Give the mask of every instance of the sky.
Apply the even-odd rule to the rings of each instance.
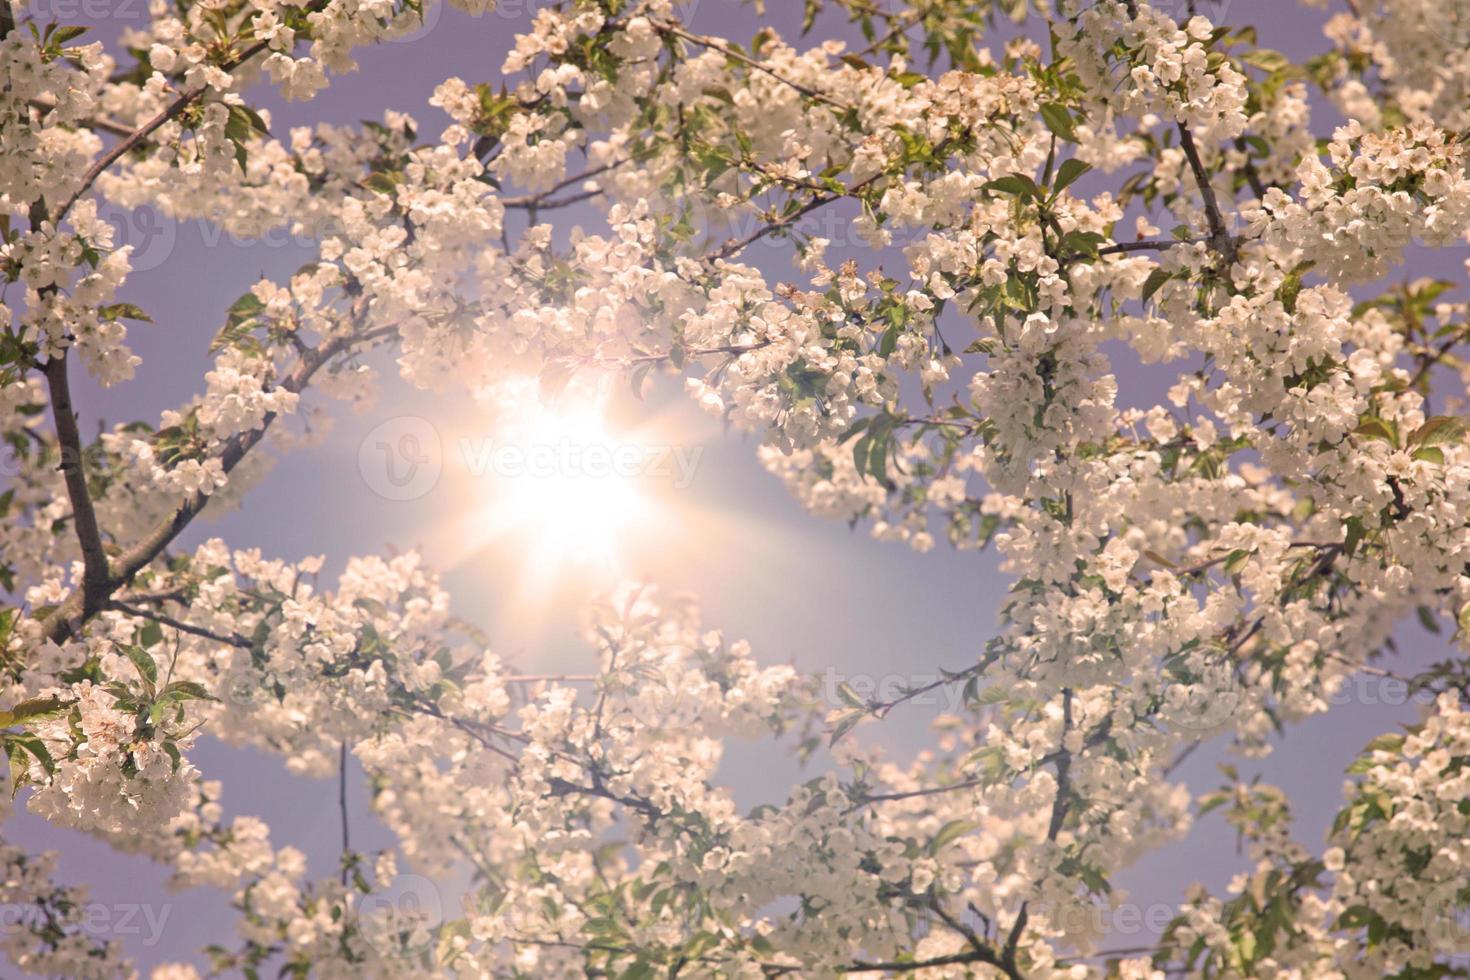
[[[576,634],[576,612],[587,596],[624,575],[700,596],[706,623],[751,641],[758,659],[850,680],[896,683],[971,664],[997,627],[997,611],[1008,585],[994,553],[955,553],[942,544],[926,555],[806,514],[756,459],[756,438],[722,430],[665,378],[640,402],[627,392],[614,398],[611,425],[693,467],[648,482],[649,514],[633,519],[615,544],[619,567],[579,566],[549,578],[527,551],[539,530],[481,540],[508,498],[504,478],[475,471],[458,446],[490,437],[482,410],[465,397],[417,391],[396,380],[391,357],[378,356],[383,383],[378,404],[361,414],[318,396],[333,424],[317,445],[284,455],[238,510],[199,521],[184,534],[183,548],[213,536],[287,560],[326,555],[325,582],[353,555],[417,547],[443,574],[457,613],[485,628],[493,649],[527,672],[588,671],[595,662]],[[209,344],[227,306],[263,275],[283,280],[311,257],[310,243],[281,238],[244,244],[194,222],[174,224],[148,209],[131,214],[105,205],[123,243],[134,245],[134,273],[120,297],[145,308],[156,322],[132,327],[130,340],[143,362],[134,381],[105,391],[75,375],[82,432],[132,419],[152,419],[201,391]],[[426,100],[446,75],[493,82],[515,33],[527,29],[541,0],[503,0],[498,10],[475,20],[437,4],[420,33],[358,53],[360,68],[308,103],[285,104],[265,90],[253,94],[273,111],[273,132],[317,120],[349,124],[395,109],[413,114],[428,137],[448,123]],[[31,817],[19,806],[4,834],[25,847],[60,849],[63,880],[90,883],[103,929],[123,942],[140,966],[191,958],[207,943],[233,944],[233,917],[224,895],[199,890],[169,894],[165,869]],[[1297,836],[1318,846],[1338,804],[1346,765],[1370,737],[1416,718],[1417,708],[1394,689],[1370,681],[1352,688],[1332,713],[1290,727],[1279,749],[1265,760],[1237,760],[1242,770],[1281,784],[1297,802]],[[294,844],[310,856],[314,876],[332,873],[340,845],[336,781],[289,776],[280,759],[203,739],[190,756],[206,777],[224,779],[226,814],[256,814],[271,824],[275,845]],[[1218,889],[1246,864],[1220,816],[1199,821],[1187,841],[1148,856],[1115,883],[1140,907],[1173,907],[1194,880]],[[1199,9],[1218,21],[1258,26],[1262,42],[1298,58],[1323,49],[1320,14],[1280,0],[1204,0]],[[425,448],[437,439],[438,481],[422,497],[394,501],[371,466],[377,444],[425,432]],[[764,15],[735,0],[698,0],[685,8],[694,30],[746,40],[763,25],[794,39],[799,32],[800,4],[771,0]],[[759,746],[734,746],[721,773],[745,806],[782,798],[802,772]],[[28,10],[39,19],[92,24],[104,40],[144,21],[146,0],[39,0]],[[906,706],[881,725],[859,730],[902,759],[921,747],[941,704]],[[366,851],[392,842],[367,810],[365,787],[354,779],[349,794],[354,847]],[[1226,749],[1212,744],[1191,757],[1178,774],[1196,790],[1215,786]],[[1405,659],[1424,664],[1445,653],[1445,642],[1410,624],[1398,636]],[[1159,379],[1123,359],[1118,368],[1122,400],[1151,399]],[[1416,257],[1414,274],[1460,278],[1464,249]],[[788,254],[779,243],[759,247],[754,260],[772,275],[789,275]],[[1147,929],[1117,920],[1116,946],[1145,945]],[[431,901],[452,902],[455,882],[422,883]],[[852,37],[844,24],[823,21],[818,32]],[[562,217],[598,225],[591,209]]]

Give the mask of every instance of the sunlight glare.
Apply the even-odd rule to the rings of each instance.
[[[631,467],[617,465],[617,459],[642,459],[644,449],[624,436],[611,434],[605,424],[605,399],[587,391],[568,392],[554,405],[544,405],[532,382],[501,393],[491,490],[483,504],[491,537],[513,536],[524,548],[532,572],[539,577],[548,576],[567,563],[618,564],[620,542],[650,511],[635,481],[637,474]]]

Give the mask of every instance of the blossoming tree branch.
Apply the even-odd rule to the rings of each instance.
[[[805,0],[813,30],[802,36],[709,37],[670,0],[577,0],[539,9],[496,74],[443,81],[420,122],[395,110],[363,126],[275,127],[251,96],[308,100],[353,65],[353,50],[416,28],[430,0],[154,0],[150,20],[109,52],[75,24],[45,24],[0,2],[0,421],[18,467],[0,498],[2,739],[13,787],[30,812],[170,866],[177,886],[223,889],[240,913],[237,939],[152,976],[773,977],[1437,977],[1463,974],[1452,914],[1470,900],[1470,666],[1455,659],[1407,678],[1434,699],[1421,725],[1373,740],[1353,767],[1326,848],[1292,838],[1286,792],[1241,781],[1197,797],[1173,777],[1180,755],[1212,737],[1258,752],[1363,672],[1397,673],[1389,632],[1405,618],[1470,628],[1470,453],[1463,418],[1470,327],[1462,283],[1415,279],[1405,249],[1463,245],[1470,222],[1470,5],[1462,0],[1352,0],[1328,17],[1319,55],[1296,65],[1253,30],[1215,26],[1186,3],[1055,0]],[[819,705],[813,685],[646,588],[590,607],[588,678],[524,677],[490,651],[416,555],[352,557],[335,583],[319,580],[320,560],[180,541],[199,513],[239,498],[314,401],[360,397],[373,381],[365,355],[382,348],[411,383],[483,391],[511,378],[540,377],[545,395],[581,373],[678,376],[701,407],[762,438],[761,460],[809,510],[915,547],[998,548],[1012,582],[996,635],[939,676],[964,696],[925,754],[898,766],[875,749],[883,725],[923,691]],[[126,342],[147,311],[115,299],[131,268],[98,203],[206,221],[248,239],[284,226],[317,243],[315,260],[285,281],[261,281],[180,343],[209,345],[214,362],[190,403],[86,437],[71,396],[77,376],[126,385],[139,362]],[[222,820],[221,787],[189,762],[202,736],[281,754],[294,771],[329,776],[355,755],[397,848],[378,855],[343,849],[339,873],[320,881],[256,819]],[[1089,925],[1115,874],[1219,806],[1249,847],[1237,890],[1189,893],[1155,946],[1117,951]],[[17,968],[73,978],[132,975],[122,949],[80,928],[81,892],[52,882],[53,858],[4,843],[0,902],[32,912],[0,939]],[[741,813],[715,772],[731,739],[824,760],[781,804]],[[468,873],[471,896],[440,923],[361,910],[402,861],[427,874]],[[1174,379],[1158,405],[1121,408],[1113,363],[1125,351]],[[814,232],[824,209],[857,215],[837,247]],[[670,696],[697,706],[677,729],[646,723]],[[753,263],[775,242],[794,262],[779,281]],[[566,234],[570,206],[602,223]],[[834,23],[866,46],[821,38]],[[244,677],[260,697],[224,697]]]

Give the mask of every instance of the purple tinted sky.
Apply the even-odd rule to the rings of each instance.
[[[648,405],[618,404],[618,415],[629,418],[653,408],[681,440],[704,446],[692,487],[665,497],[668,532],[630,548],[629,571],[669,589],[700,594],[708,623],[752,641],[759,658],[852,675],[910,675],[970,663],[995,628],[995,612],[1007,586],[993,555],[956,554],[943,548],[925,556],[807,516],[757,464],[754,439],[726,434],[671,390],[656,392]],[[462,398],[427,396],[392,380],[392,363],[383,358],[384,389],[377,407],[361,416],[318,398],[338,419],[322,445],[285,456],[240,509],[189,529],[185,546],[214,535],[286,560],[325,553],[329,578],[347,556],[422,544],[432,562],[451,553],[442,515],[458,512],[483,489],[451,467],[433,495],[409,504],[378,498],[358,475],[358,447],[372,426],[393,415],[418,414],[447,429],[473,428],[476,410]],[[78,378],[83,430],[132,418],[150,419],[199,392],[209,362],[207,347],[227,305],[262,275],[285,278],[312,255],[303,243],[240,244],[194,222],[175,226],[150,211],[128,216],[114,210],[122,241],[135,245],[135,272],[124,297],[148,309],[157,323],[133,329],[132,343],[144,361],[135,382],[105,392]],[[408,111],[432,137],[446,120],[425,101],[444,76],[495,81],[504,52],[540,6],[538,0],[503,0],[500,10],[476,20],[438,6],[419,36],[358,53],[362,68],[307,104],[283,104],[267,93],[259,100],[274,110],[273,131],[318,120],[346,123],[379,118],[385,107]],[[155,943],[144,933],[118,936],[143,965],[193,957],[208,942],[233,943],[232,918],[223,896],[197,891],[171,896],[162,887],[166,871],[142,859],[113,854],[91,838],[50,828],[21,809],[5,829],[8,837],[27,846],[60,848],[63,878],[91,882],[94,900],[108,905],[143,901],[169,917]],[[575,637],[574,614],[582,596],[602,582],[587,574],[565,580],[531,617],[518,597],[524,568],[515,548],[502,543],[457,563],[445,574],[459,613],[486,627],[496,649],[528,668],[586,667],[588,653]],[[1370,737],[1414,716],[1413,706],[1387,704],[1391,693],[1365,686],[1349,705],[1290,729],[1284,746],[1268,760],[1243,766],[1283,785],[1300,800],[1298,833],[1307,844],[1317,843],[1336,808],[1345,764]],[[335,782],[289,776],[278,759],[204,740],[192,756],[207,777],[224,779],[227,812],[259,814],[272,825],[276,844],[295,844],[311,855],[315,875],[332,873],[339,845]],[[1192,880],[1218,887],[1244,864],[1218,815],[1202,820],[1187,842],[1149,857],[1119,881],[1137,903],[1176,902]],[[1319,14],[1276,0],[1204,1],[1199,9],[1219,21],[1256,24],[1263,43],[1300,57],[1322,49]],[[763,24],[795,38],[801,5],[772,0],[764,17],[731,0],[697,0],[690,20],[699,31],[746,39]],[[735,746],[724,771],[746,804],[781,798],[800,773],[764,749]],[[47,0],[33,9],[39,18],[94,25],[104,40],[142,21],[144,0]],[[902,756],[919,747],[936,708],[913,707],[884,724],[885,743]],[[364,849],[391,843],[365,808],[363,786],[352,784],[354,845]],[[1119,364],[1122,397],[1129,402],[1155,397],[1159,375]],[[1198,752],[1180,772],[1196,788],[1214,785],[1222,749]],[[1445,644],[1414,626],[1401,629],[1401,646],[1416,663],[1436,658]],[[1425,256],[1413,272],[1459,279],[1464,250]],[[771,245],[757,259],[772,274],[790,277],[784,248]],[[1145,937],[1118,936],[1118,945],[1134,946]],[[590,209],[579,220],[597,226]]]

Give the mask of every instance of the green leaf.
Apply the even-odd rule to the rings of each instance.
[[[1040,197],[1039,189],[1033,180],[1025,175],[1017,174],[1013,174],[992,180],[985,184],[984,188],[1003,195],[1019,197]]]
[[[855,468],[859,477],[866,476],[869,453],[873,442],[871,433],[866,433],[854,442],[852,452]]]
[[[1414,459],[1431,462],[1437,465],[1444,465],[1445,461],[1444,453],[1442,449],[1436,446],[1427,446],[1416,449],[1412,455]]]
[[[163,694],[184,700],[189,699],[215,701],[219,700],[200,684],[192,681],[177,681],[170,684]]]
[[[137,634],[140,645],[146,648],[151,648],[161,642],[163,638],[162,629],[159,623],[149,620],[140,627]]]
[[[1048,130],[1061,139],[1070,142],[1076,142],[1077,138],[1074,121],[1068,109],[1056,103],[1046,103],[1041,106],[1040,112],[1042,119]]]
[[[57,714],[69,706],[54,695],[49,697],[27,699],[19,702],[7,711],[0,711],[0,727],[8,726]]]
[[[1156,268],[1150,274],[1144,284],[1141,297],[1143,302],[1147,303],[1157,292],[1162,286],[1172,278],[1172,273],[1163,268]]]
[[[84,34],[89,29],[85,26],[75,25],[65,25],[57,28],[50,38],[55,45],[59,46]]]
[[[891,356],[896,349],[901,329],[896,325],[891,325],[884,332],[881,338],[878,353],[885,358]]]
[[[229,308],[230,319],[245,318],[256,315],[265,308],[264,302],[253,292],[247,292],[239,297]]]
[[[1270,73],[1280,71],[1291,66],[1290,60],[1283,54],[1277,51],[1269,49],[1259,49],[1241,54],[1241,60],[1246,64]]]
[[[130,303],[117,303],[101,307],[98,312],[102,320],[112,321],[125,318],[142,322],[153,323],[151,317],[139,307]]]
[[[1437,617],[1434,611],[1428,607],[1421,605],[1417,607],[1416,612],[1419,620],[1426,630],[1434,634],[1438,634],[1441,632]]]
[[[1367,743],[1364,749],[1365,754],[1377,751],[1392,753],[1399,753],[1405,741],[1405,735],[1396,733],[1386,733],[1375,737]]]
[[[645,381],[654,366],[654,361],[645,361],[636,367],[630,374],[630,384],[633,394],[640,400],[644,398],[643,391]]]
[[[873,443],[868,463],[868,472],[881,483],[887,484],[887,460],[891,447],[891,440],[886,430],[881,437],[873,437]]]
[[[653,966],[644,960],[640,959],[619,974],[618,980],[652,980],[656,974]]]
[[[12,745],[18,745],[34,757],[48,774],[54,774],[56,770],[56,765],[49,752],[39,737],[29,733],[8,736]]]
[[[381,172],[374,172],[361,182],[364,187],[375,192],[387,195],[392,195],[396,193],[396,189],[403,177],[399,174],[392,174]]]
[[[1366,529],[1360,518],[1354,517],[1348,519],[1345,523],[1345,531],[1344,552],[1348,558],[1352,558],[1362,540],[1366,534]]]
[[[1435,447],[1447,445],[1463,441],[1470,429],[1462,418],[1450,416],[1435,416],[1430,418],[1409,436],[1409,446]]]
[[[1144,550],[1143,555],[1152,561],[1166,568],[1173,569],[1177,567],[1175,564],[1156,552],[1151,550]]]
[[[834,725],[829,740],[829,745],[836,745],[853,728],[867,717],[866,710],[851,709],[842,713],[840,717]]]
[[[1251,551],[1241,549],[1237,549],[1230,552],[1223,564],[1223,568],[1227,575],[1235,575],[1244,566],[1246,562],[1252,555]]]
[[[229,106],[225,130],[225,135],[235,146],[235,157],[243,171],[247,162],[246,144],[255,137],[269,135],[263,120],[254,110],[242,104],[233,104]]]
[[[371,597],[360,597],[353,602],[354,607],[362,610],[379,619],[385,618],[390,614],[387,606],[381,601]]]
[[[1201,799],[1196,817],[1202,817],[1230,802],[1230,797],[1225,793],[1215,793]]]
[[[1057,175],[1052,187],[1053,194],[1058,194],[1092,169],[1090,165],[1075,158],[1069,158],[1060,165]]]
[[[123,651],[136,667],[150,694],[155,690],[158,676],[158,668],[152,656],[144,648],[130,644],[122,646]]]
[[[926,852],[930,855],[936,855],[947,845],[977,827],[976,823],[964,820],[952,820],[944,824],[941,828],[925,847]]]
[[[1062,239],[1060,243],[1062,251],[1094,259],[1098,257],[1101,248],[1108,240],[1106,236],[1094,232],[1075,230],[1067,233]]]
[[[1394,446],[1398,446],[1398,435],[1396,427],[1390,422],[1379,417],[1370,415],[1362,417],[1354,432],[1369,439],[1385,441]]]
[[[5,749],[9,764],[12,788],[12,800],[27,780],[29,775],[29,761],[25,748],[14,742],[8,742]]]

